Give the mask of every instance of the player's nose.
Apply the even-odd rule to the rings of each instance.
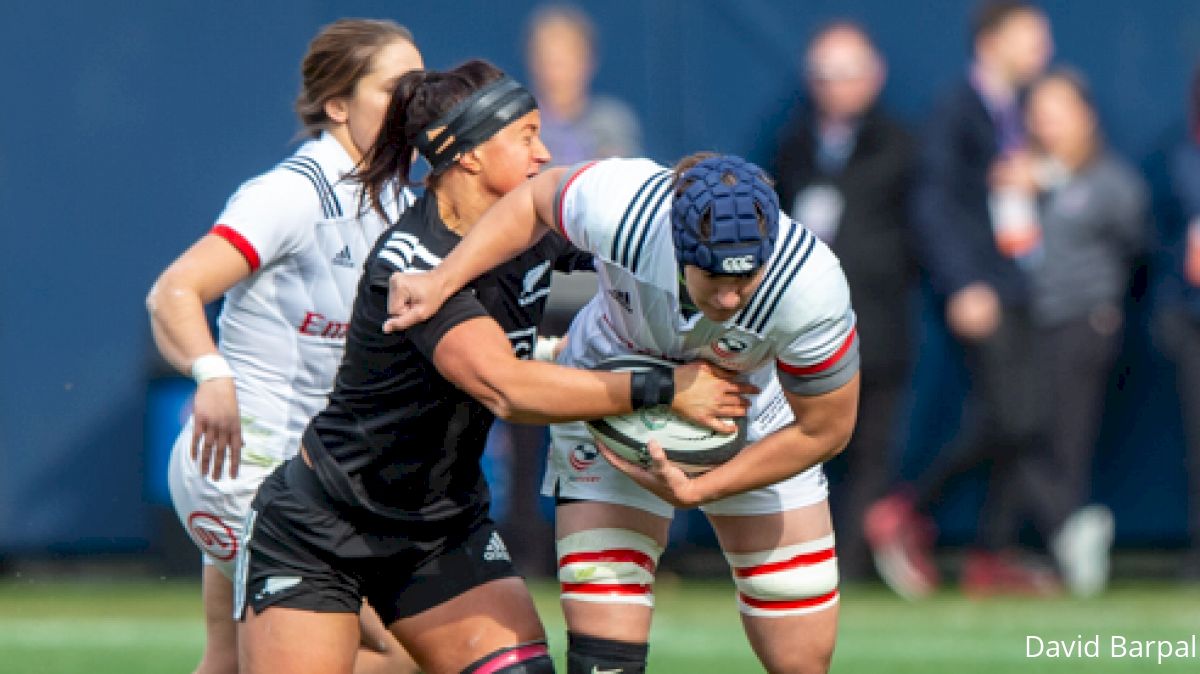
[[[533,144],[533,159],[538,164],[544,164],[549,162],[553,158],[548,148],[543,142],[540,137],[535,137]]]

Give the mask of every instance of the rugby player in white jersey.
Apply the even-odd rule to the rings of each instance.
[[[228,202],[215,227],[162,272],[147,300],[155,340],[166,361],[198,381],[192,416],[177,439],[170,461],[169,484],[177,515],[204,556],[203,589],[207,634],[204,653],[196,672],[202,674],[237,673],[238,657],[231,582],[245,515],[260,483],[276,466],[297,452],[306,423],[324,405],[342,354],[355,289],[368,252],[388,223],[362,205],[356,185],[345,179],[375,140],[396,81],[405,73],[424,66],[409,30],[390,21],[340,20],[324,28],[312,41],[302,63],[302,90],[295,106],[309,139],[275,168],[244,183]],[[416,665],[368,607],[363,614],[363,647],[356,662],[356,672],[412,672]],[[225,296],[219,323],[219,347],[208,328],[203,305]],[[394,219],[412,197],[406,194],[388,206]]]
[[[424,275],[393,275],[386,330],[402,329],[429,316],[449,293],[538,240],[550,227],[560,230],[574,245],[595,255],[601,290],[574,320],[560,363],[587,368],[612,355],[638,352],[680,361],[705,359],[737,372],[762,390],[750,401],[748,447],[727,463],[693,479],[668,462],[659,447],[651,443],[652,465],[644,470],[599,447],[608,461],[597,461],[593,441],[579,424],[556,425],[545,489],[558,498],[557,529],[562,600],[569,630],[570,674],[600,671],[644,672],[653,602],[652,585],[674,508],[702,507],[710,519],[732,570],[745,631],[763,666],[770,672],[822,672],[828,669],[836,637],[838,596],[836,560],[821,463],[842,451],[854,427],[859,386],[857,337],[847,284],[836,257],[812,234],[780,212],[768,179],[757,167],[733,156],[693,155],[671,171],[645,159],[607,160],[544,173],[498,201],[440,267]]]

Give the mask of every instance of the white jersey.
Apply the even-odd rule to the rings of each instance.
[[[241,459],[244,464],[274,465],[296,453],[304,426],[325,404],[344,350],[345,335],[364,260],[387,225],[374,211],[361,212],[358,183],[345,179],[355,164],[335,137],[326,133],[303,144],[293,155],[269,171],[244,183],[229,201],[211,232],[233,244],[251,265],[251,275],[227,291],[219,322],[219,350],[233,368],[246,448]],[[399,205],[389,204],[391,219],[412,201],[406,190]]]
[[[754,399],[750,412],[751,441],[790,422],[793,418],[779,387],[800,395],[816,395],[834,390],[849,381],[858,370],[858,345],[848,286],[836,256],[817,237],[781,212],[777,242],[761,283],[746,306],[726,323],[715,323],[696,311],[687,317],[681,305],[681,278],[675,254],[670,220],[672,172],[646,159],[610,159],[579,166],[568,172],[560,185],[555,206],[556,225],[574,245],[595,255],[601,290],[573,321],[563,362],[589,368],[607,356],[635,352],[680,361],[704,359],[745,375],[745,379],[764,390]]]

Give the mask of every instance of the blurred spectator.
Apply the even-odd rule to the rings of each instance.
[[[641,155],[640,128],[636,116],[626,104],[613,98],[593,94],[590,89],[595,70],[595,33],[591,20],[579,9],[569,6],[549,5],[537,10],[530,21],[526,48],[527,62],[533,88],[538,99],[542,117],[542,138],[553,155],[554,165],[569,165],[595,158]]]
[[[1113,516],[1105,505],[1085,505],[1090,497],[1090,475],[1108,377],[1122,340],[1123,310],[1133,259],[1142,251],[1148,220],[1147,188],[1137,172],[1105,147],[1087,85],[1080,75],[1068,70],[1058,70],[1040,79],[1031,89],[1027,111],[1027,121],[1033,152],[1014,156],[996,167],[994,182],[1019,191],[1037,203],[1036,218],[1042,234],[1042,259],[1030,267],[1032,304],[1045,395],[1044,407],[1055,410],[1048,420],[1048,455],[1023,462],[1027,502],[1035,523],[1046,536],[1067,586],[1078,596],[1096,595],[1107,584],[1109,551],[1113,535]]]
[[[1193,581],[1200,580],[1200,66],[1193,75],[1190,94],[1188,137],[1175,154],[1173,165],[1173,187],[1186,219],[1186,229],[1178,243],[1182,260],[1171,270],[1178,283],[1178,298],[1169,309],[1170,349],[1178,365],[1178,385],[1188,450],[1189,486],[1189,519],[1190,551],[1185,559],[1184,578]]]
[[[826,241],[838,256],[850,285],[858,320],[863,374],[858,424],[849,448],[834,461],[845,464],[830,471],[847,476],[831,499],[837,524],[839,567],[844,578],[860,578],[870,572],[870,559],[860,525],[867,506],[885,493],[889,480],[889,445],[893,437],[896,404],[904,390],[909,362],[909,301],[915,270],[908,247],[906,218],[915,150],[911,136],[876,103],[886,77],[886,65],[863,27],[848,21],[835,21],[814,34],[804,60],[804,81],[810,98],[782,136],[773,171],[783,207],[790,210],[792,217]]]
[[[868,512],[866,528],[881,576],[900,593],[914,598],[932,591],[939,579],[930,550],[934,538],[929,511],[960,476],[979,468],[987,469],[987,492],[976,535],[976,548],[967,558],[961,582],[971,592],[1050,590],[1054,580],[1021,564],[1005,550],[1014,542],[1015,459],[1021,452],[1035,451],[1040,421],[1036,397],[1028,394],[1041,385],[1033,351],[1034,340],[1027,275],[1022,267],[1037,259],[1038,241],[1029,203],[990,181],[996,161],[1026,150],[1019,106],[1019,91],[1042,73],[1053,51],[1048,18],[1036,7],[1020,0],[993,0],[977,8],[972,27],[973,60],[963,78],[939,99],[925,137],[914,200],[914,226],[920,258],[938,300],[945,302],[945,323],[962,346],[971,385],[972,414],[955,440],[910,494],[895,494],[874,504]]]

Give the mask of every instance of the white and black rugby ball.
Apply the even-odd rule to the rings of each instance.
[[[727,461],[737,454],[746,444],[746,417],[736,418],[737,432],[730,434],[721,434],[702,426],[697,425],[677,415],[667,406],[655,406],[626,414],[607,417],[585,423],[594,438],[625,459],[645,467],[649,466],[650,459],[646,444],[651,439],[655,439],[663,448],[668,459],[687,473],[693,475],[700,474]],[[599,363],[595,370],[624,371],[654,369],[673,369],[675,365],[667,361],[643,355],[627,355],[608,358]]]

